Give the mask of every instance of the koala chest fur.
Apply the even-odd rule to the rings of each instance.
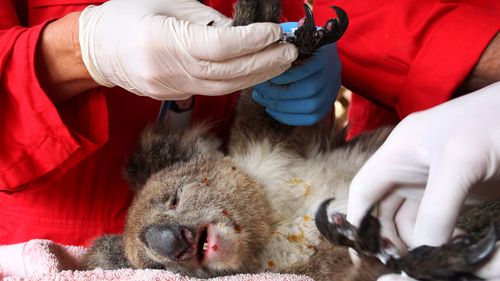
[[[344,150],[325,152],[313,145],[301,155],[287,149],[281,144],[272,143],[272,139],[264,139],[260,141],[248,143],[244,153],[231,156],[233,161],[242,169],[260,183],[271,209],[270,215],[272,230],[268,241],[261,255],[262,269],[277,271],[282,271],[293,266],[307,263],[316,250],[321,240],[320,235],[314,223],[314,215],[322,201],[326,198],[334,197],[336,201],[329,207],[333,210],[340,212],[346,212],[348,186],[353,175],[364,161],[364,155],[356,157]]]
[[[314,223],[314,216],[320,204],[327,198],[335,198],[328,210],[346,213],[348,188],[352,178],[367,159],[383,141],[391,130],[385,129],[347,145],[338,143],[339,137],[327,126],[321,124],[309,127],[297,128],[282,125],[268,117],[263,109],[251,101],[244,93],[240,99],[229,148],[231,159],[246,173],[258,182],[271,209],[270,218],[272,229],[267,242],[261,253],[262,270],[285,272],[308,263],[322,245],[323,240]]]

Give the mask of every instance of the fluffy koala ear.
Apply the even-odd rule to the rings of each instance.
[[[157,125],[147,127],[143,133],[137,149],[128,160],[125,170],[125,176],[134,191],[139,190],[146,182],[151,175],[159,171],[167,168],[173,165],[185,163],[192,161],[198,161],[212,157],[216,155],[223,155],[218,150],[220,143],[215,137],[209,135],[207,126],[202,126],[188,130],[184,132],[176,132],[167,127]]]

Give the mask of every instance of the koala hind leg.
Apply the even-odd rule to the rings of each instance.
[[[281,0],[240,0],[236,5],[235,9],[235,13],[233,25],[236,26],[242,26],[257,22],[270,22],[279,23],[280,18],[281,14]]]

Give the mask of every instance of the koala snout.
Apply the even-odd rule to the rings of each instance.
[[[149,248],[161,256],[166,257],[173,261],[183,261],[193,259],[196,250],[194,239],[195,235],[191,230],[185,227],[177,225],[153,225],[146,229],[144,235],[145,241]]]

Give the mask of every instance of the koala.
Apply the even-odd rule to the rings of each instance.
[[[334,239],[346,229],[354,233],[358,231],[348,224],[332,225],[325,214],[342,214],[346,212],[349,185],[354,175],[390,134],[391,128],[383,128],[346,143],[342,133],[326,122],[306,127],[292,127],[279,123],[267,115],[264,108],[252,101],[249,89],[241,93],[227,147],[222,148],[220,140],[210,134],[207,126],[198,126],[182,132],[159,123],[146,128],[136,150],[130,158],[125,169],[125,176],[136,194],[127,215],[125,230],[122,235],[106,235],[97,239],[89,249],[83,262],[88,269],[99,267],[104,269],[137,268],[163,269],[192,277],[205,278],[242,273],[276,272],[304,274],[319,280],[338,280],[361,281],[376,280],[380,275],[402,269],[384,265],[375,255],[363,255],[360,264],[352,264],[345,245]],[[347,28],[347,17],[341,9],[336,8],[338,18],[330,20],[323,28],[316,29],[310,10],[306,9],[306,17],[303,24],[288,41],[296,44],[300,52],[299,59],[304,60],[322,45],[336,41]],[[240,0],[236,7],[234,25],[243,25],[259,21],[278,22],[281,10],[280,0]],[[379,226],[370,222],[370,236],[378,237]],[[490,234],[489,247],[497,238]],[[328,198],[333,198],[327,205],[322,202]],[[359,234],[361,242],[368,236]],[[477,224],[478,220],[470,219],[471,224]]]
[[[389,135],[391,128],[382,128],[346,143],[342,135],[326,122],[311,127],[293,127],[281,124],[267,115],[264,108],[252,101],[249,91],[240,96],[226,152],[221,149],[220,141],[209,133],[207,126],[199,126],[180,133],[162,124],[146,128],[135,152],[128,161],[125,174],[136,194],[127,216],[125,231],[122,235],[109,235],[98,238],[86,254],[85,263],[87,268],[117,269],[122,268],[143,268],[164,269],[193,277],[204,278],[241,273],[275,272],[304,274],[319,280],[373,280],[385,273],[399,271],[380,262],[375,255],[364,255],[360,265],[352,264],[345,246],[359,249],[356,245],[344,244],[330,235],[346,234],[345,225],[336,225],[317,215],[328,213],[334,215],[346,212],[349,185],[356,172]],[[484,235],[491,221],[499,222],[500,205],[495,201],[480,208],[470,209],[458,224],[476,239],[486,236],[486,240],[475,244],[464,238],[455,241],[450,247],[410,254],[395,263],[400,269],[409,265],[427,274],[426,263],[442,266],[462,269],[473,270],[468,261],[481,262],[492,252],[497,239],[494,234]],[[362,244],[365,238],[372,241],[377,238],[379,227],[371,226],[362,231],[357,239]],[[451,271],[453,278],[436,280],[476,280],[472,278],[459,279]],[[342,228],[336,232],[331,232],[332,226]],[[323,201],[328,198],[333,198],[327,206]],[[324,234],[324,224],[329,228]]]
[[[239,273],[254,273],[266,271],[307,274],[319,280],[351,276],[352,265],[345,248],[333,245],[323,238],[314,224],[315,213],[324,198],[335,197],[330,209],[345,213],[349,182],[367,158],[381,145],[391,129],[383,129],[345,145],[329,127],[322,124],[309,127],[292,127],[281,124],[267,116],[265,109],[253,102],[247,93],[243,93],[240,99],[226,154],[221,151],[219,141],[208,133],[207,127],[196,127],[184,132],[174,132],[169,128],[160,125],[146,128],[137,150],[128,161],[125,174],[136,195],[129,210],[123,235],[103,236],[95,242],[86,255],[87,268],[115,269],[124,267],[165,269],[188,276],[204,278]],[[371,280],[384,271],[381,265],[375,269]]]

